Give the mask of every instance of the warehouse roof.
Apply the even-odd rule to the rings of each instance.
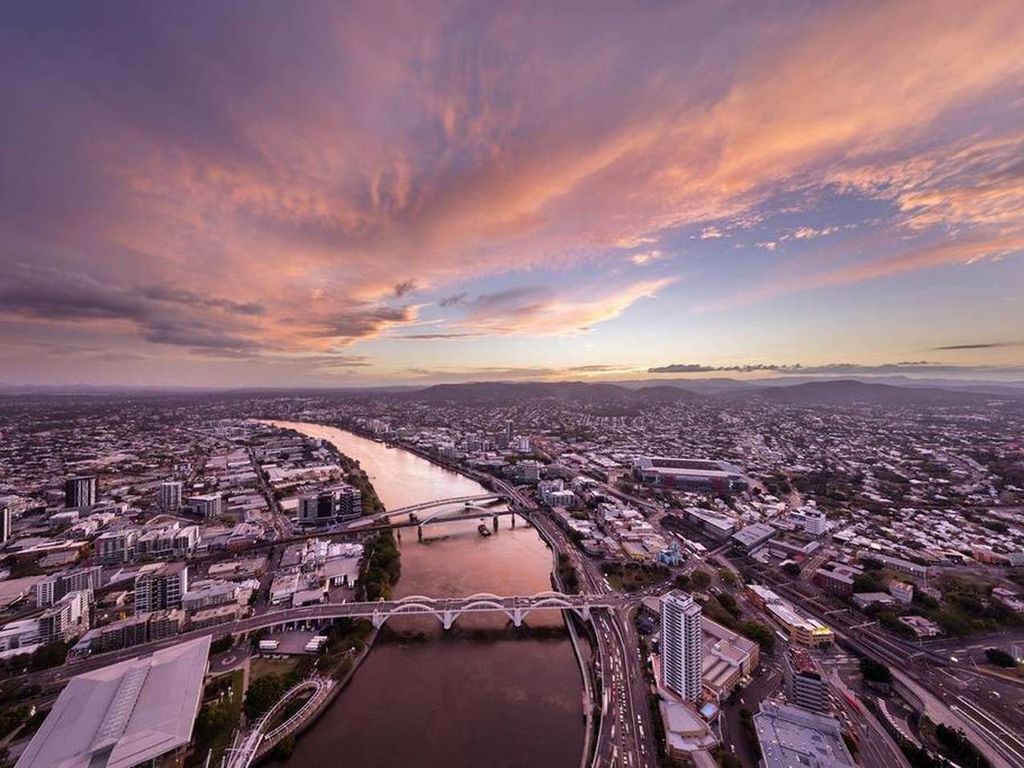
[[[200,706],[210,642],[210,637],[203,637],[147,656],[118,663],[74,677],[61,693],[43,724],[19,759],[16,768],[126,768],[147,762],[187,744]]]

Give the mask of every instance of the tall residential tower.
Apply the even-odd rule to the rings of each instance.
[[[662,623],[661,646],[663,684],[682,698],[695,702],[700,700],[702,692],[703,647],[702,640],[702,609],[689,594],[679,591],[673,591],[661,596]]]

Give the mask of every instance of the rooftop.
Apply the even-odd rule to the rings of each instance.
[[[16,768],[127,768],[147,762],[187,744],[199,709],[210,643],[210,637],[203,637],[144,657],[118,663],[74,677],[60,694],[50,713],[17,762]]]

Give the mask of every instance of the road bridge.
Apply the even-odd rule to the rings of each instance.
[[[486,501],[499,501],[503,499],[502,494],[486,493],[458,497],[454,497],[418,503],[376,514],[362,517],[346,525],[344,530],[357,530],[362,527],[374,525],[393,516],[401,516],[430,509],[464,503],[478,503]]]
[[[595,609],[617,609],[631,605],[636,599],[619,593],[591,594],[570,594],[548,591],[528,596],[499,596],[486,593],[456,598],[412,596],[390,601],[327,603],[268,611],[227,623],[190,631],[119,650],[91,655],[53,670],[24,674],[20,679],[24,681],[42,681],[52,684],[83,672],[149,653],[199,637],[210,636],[215,639],[230,635],[241,635],[273,628],[306,624],[327,623],[339,618],[369,619],[379,628],[392,616],[425,615],[436,617],[447,630],[464,613],[504,613],[514,625],[519,626],[526,616],[536,611],[572,611],[587,621]]]

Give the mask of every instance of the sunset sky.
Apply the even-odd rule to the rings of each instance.
[[[0,383],[228,386],[331,386],[492,379],[571,379],[869,373],[1024,379],[1024,10],[1022,2],[537,2],[373,2],[9,3],[0,30]]]

